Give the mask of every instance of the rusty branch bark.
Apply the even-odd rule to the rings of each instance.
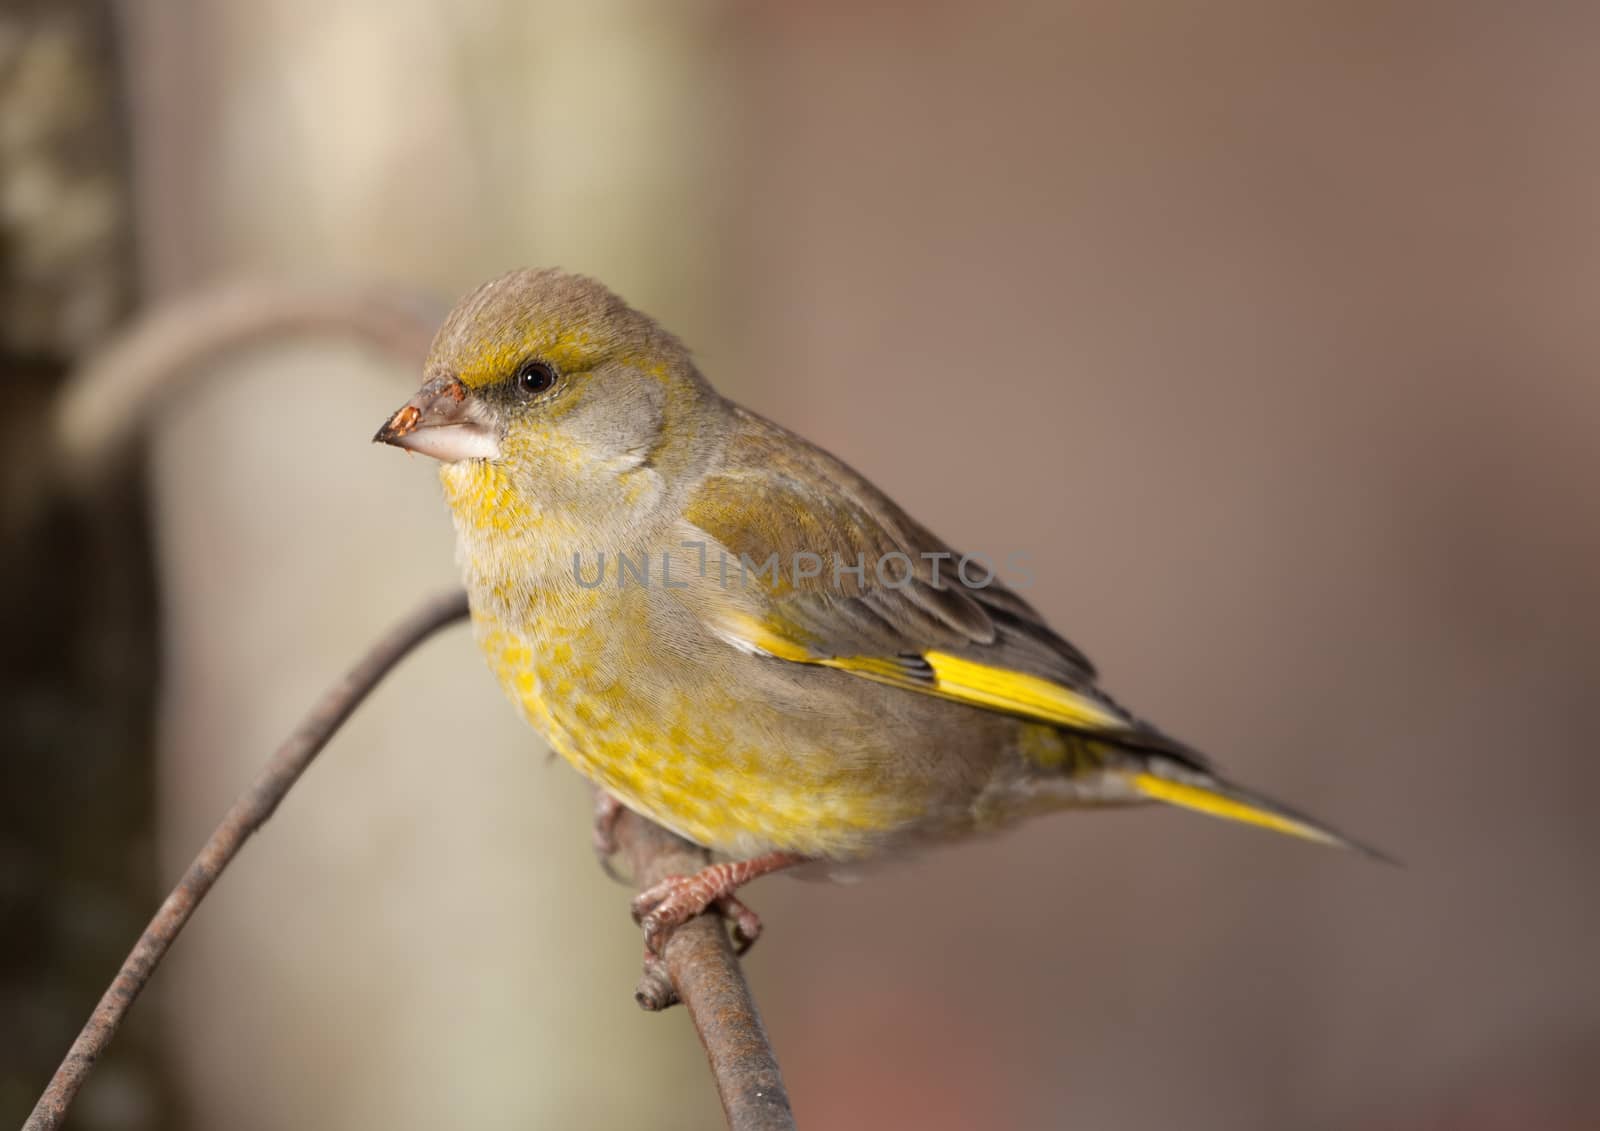
[[[684,923],[668,938],[660,963],[648,967],[634,996],[643,1009],[655,1011],[681,1000],[689,1012],[707,1055],[729,1127],[737,1131],[784,1131],[796,1126],[776,1056],[770,1045],[755,1002],[723,923],[714,911]],[[702,849],[626,810],[614,826],[617,845],[640,891],[672,874],[689,874],[705,866],[708,858]]]

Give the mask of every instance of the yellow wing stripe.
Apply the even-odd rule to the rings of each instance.
[[[1128,720],[1097,700],[1041,677],[968,659],[936,650],[920,654],[934,677],[931,682],[907,670],[902,660],[891,655],[821,656],[795,638],[787,626],[770,623],[744,613],[729,612],[714,626],[724,638],[740,647],[791,662],[815,663],[920,693],[936,695],[996,711],[1020,715],[1059,726],[1089,730],[1127,728]]]
[[[889,657],[861,656],[826,658],[814,662],[907,689],[956,700],[988,709],[1020,715],[1061,726],[1083,729],[1122,729],[1128,721],[1095,700],[1042,678],[1003,668],[994,667],[938,651],[921,654],[935,677],[931,683],[911,677],[899,661]]]
[[[725,639],[746,651],[754,650],[779,659],[794,662],[817,662],[817,656],[807,647],[791,638],[782,628],[770,626],[754,616],[730,610],[711,626]]]
[[[953,698],[997,710],[1026,715],[1059,725],[1090,729],[1127,727],[1127,721],[1094,699],[1037,676],[987,665],[934,650],[923,655],[935,673],[938,691]]]
[[[1319,843],[1349,848],[1348,842],[1328,831],[1215,790],[1201,786],[1177,782],[1148,773],[1132,774],[1132,784],[1140,793],[1149,798],[1223,819],[1256,826],[1283,834]]]

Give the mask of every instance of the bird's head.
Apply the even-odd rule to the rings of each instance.
[[[425,368],[423,388],[385,422],[374,439],[441,460],[447,492],[457,510],[496,498],[545,513],[578,506],[603,507],[630,493],[638,497],[642,483],[621,491],[635,471],[668,478],[692,463],[706,423],[722,404],[698,373],[682,343],[594,280],[549,269],[516,271],[489,282],[459,302],[435,337]]]

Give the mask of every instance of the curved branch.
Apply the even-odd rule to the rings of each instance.
[[[158,910],[114,978],[25,1123],[23,1131],[49,1131],[59,1127],[72,1100],[132,1005],[196,908],[251,835],[262,826],[330,738],[395,664],[431,634],[467,615],[466,594],[457,592],[431,599],[385,635],[345,677],[326,692],[298,728],[275,753],[249,789],[234,804]]]
[[[161,306],[87,360],[60,393],[53,426],[62,473],[81,485],[92,485],[114,467],[157,410],[208,362],[241,348],[291,337],[320,336],[353,338],[419,368],[440,318],[434,303],[417,296],[373,286],[311,289],[257,281],[236,281],[202,293],[177,298]]]

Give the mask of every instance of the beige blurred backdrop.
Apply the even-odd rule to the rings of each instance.
[[[1600,9],[1578,4],[1356,3],[797,5],[489,0],[166,0],[126,4],[144,267],[157,297],[237,276],[385,280],[448,297],[513,265],[555,264],[597,275],[681,333],[718,387],[846,457],[957,546],[1028,559],[1031,599],[1098,661],[1113,691],[1251,781],[1384,846],[1407,862],[1398,870],[1164,810],[1057,818],[845,888],[766,880],[750,891],[770,930],[748,962],[803,1125],[830,1128],[1592,1128],[1600,1125],[1595,738],[1600,384]],[[699,1050],[683,1016],[641,1016],[629,999],[640,951],[625,900],[589,857],[587,788],[520,727],[459,630],[408,662],[328,751],[197,917],[144,1006],[164,1011],[198,1128],[707,1127],[719,1118]],[[430,467],[366,443],[417,374],[336,345],[263,349],[170,411],[154,459],[167,640],[160,842],[170,877],[306,705],[411,600],[454,581],[451,534]]]

